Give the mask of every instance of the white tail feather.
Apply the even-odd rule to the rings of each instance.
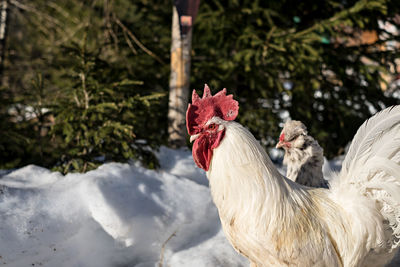
[[[333,184],[342,188],[351,184],[356,187],[366,196],[375,200],[383,217],[392,231],[392,234],[387,233],[386,240],[390,243],[392,248],[398,247],[400,238],[400,106],[395,106],[386,109],[378,113],[363,124],[357,132],[355,136],[344,161],[341,172]]]
[[[341,174],[348,177],[349,171],[356,169],[356,165],[359,165],[366,162],[373,154],[374,156],[373,144],[376,143],[376,139],[379,139],[389,130],[400,123],[400,106],[393,106],[395,107],[388,108],[378,113],[374,116],[369,119],[360,127],[355,136],[351,144],[348,152],[344,161],[343,161]]]

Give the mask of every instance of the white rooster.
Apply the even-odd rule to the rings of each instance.
[[[218,209],[223,229],[228,239],[236,250],[248,258],[253,266],[382,266],[392,258],[398,245],[400,230],[400,106],[382,111],[363,124],[357,133],[344,161],[341,173],[332,180],[330,189],[319,189],[302,186],[282,176],[277,170],[262,147],[247,129],[234,121],[238,113],[238,102],[233,99],[232,94],[227,96],[225,89],[213,96],[206,85],[201,99],[194,90],[186,115],[187,129],[193,144],[193,156],[197,165],[206,171],[213,199]]]
[[[290,120],[285,123],[280,135],[276,148],[284,148],[285,152],[283,162],[287,167],[286,177],[300,184],[313,187],[327,187],[327,183],[324,179],[322,170],[324,161],[323,152],[322,148],[312,136],[308,135],[306,126],[302,122],[294,120]]]

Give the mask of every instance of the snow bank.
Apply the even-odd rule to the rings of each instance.
[[[231,266],[235,267],[248,266],[248,261],[234,251],[222,232],[216,208],[212,202],[207,180],[203,171],[195,166],[190,151],[162,148],[158,154],[161,166],[159,171],[148,170],[135,163],[127,164],[109,163],[85,174],[69,174],[64,176],[57,172],[31,165],[12,171],[0,171],[0,265],[16,267],[28,266],[87,267],[134,266],[145,267],[149,266],[196,267]],[[325,162],[324,171],[331,169],[336,170],[340,168],[341,160],[331,162]],[[285,168],[279,168],[280,172],[285,173]]]
[[[162,148],[159,154],[161,167],[159,171],[148,170],[136,164],[109,163],[85,174],[69,174],[65,176],[33,165],[27,166],[4,175],[0,180],[1,191],[0,198],[0,264],[7,266],[97,266],[159,266],[161,256],[163,266],[247,266],[248,262],[233,250],[222,233],[217,211],[212,201],[204,172],[195,167],[189,151],[178,151]]]

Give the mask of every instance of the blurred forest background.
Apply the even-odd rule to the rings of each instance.
[[[158,163],[152,151],[167,142],[168,85],[170,65],[172,2],[164,0],[1,0],[3,33],[0,28],[0,102],[0,168],[14,168],[31,163],[65,172],[90,170],[105,161],[126,161],[131,158],[139,160],[148,167],[156,168]],[[398,0],[342,0],[314,1],[272,0],[268,1],[248,0],[201,0],[198,14],[193,30],[190,88],[202,89],[206,82],[214,92],[226,87],[240,103],[239,122],[248,127],[267,149],[276,143],[284,119],[290,117],[304,122],[323,148],[329,158],[341,154],[363,121],[380,109],[400,102],[399,82],[400,60],[400,4]]]

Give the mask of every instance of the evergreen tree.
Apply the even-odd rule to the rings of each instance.
[[[159,114],[166,114],[167,104],[166,96],[168,67],[167,60],[161,58],[158,54],[169,56],[169,29],[162,23],[171,11],[166,12],[165,17],[154,14],[152,4],[147,1],[137,1],[133,3],[127,0],[113,1],[48,1],[40,0],[32,1],[16,0],[11,2],[12,20],[10,26],[10,40],[6,64],[6,91],[14,96],[5,111],[16,106],[19,102],[23,107],[19,109],[19,116],[23,118],[27,117],[25,110],[34,108],[36,115],[40,116],[40,110],[47,110],[55,120],[51,133],[43,136],[39,133],[42,123],[40,118],[17,124],[27,144],[13,146],[13,150],[21,149],[25,160],[13,161],[21,156],[10,151],[9,155],[4,155],[4,161],[11,163],[6,166],[20,166],[30,163],[50,167],[55,165],[64,172],[72,170],[87,171],[99,163],[99,159],[125,161],[129,158],[140,159],[147,167],[157,167],[157,161],[152,153],[166,138],[166,119]],[[40,88],[30,82],[36,78],[37,73],[41,73],[41,94],[36,91]],[[41,109],[36,109],[39,95],[43,96]],[[161,1],[154,9],[161,8],[165,1]],[[154,28],[157,35],[147,29]]]
[[[51,132],[55,138],[60,137],[59,148],[62,155],[59,164],[63,173],[71,170],[86,171],[95,167],[105,161],[126,161],[130,159],[138,159],[151,168],[157,167],[157,161],[151,151],[152,148],[156,148],[159,140],[159,132],[148,132],[148,125],[153,121],[157,121],[157,104],[164,94],[139,95],[143,82],[129,79],[129,75],[126,70],[117,66],[113,66],[99,57],[103,51],[87,51],[84,41],[82,45],[65,47],[64,52],[69,59],[63,65],[65,70],[66,80],[70,80],[71,86],[63,90],[59,97],[57,106],[54,110],[55,114],[55,123]]]
[[[3,87],[0,91],[0,131],[0,167],[15,167],[32,163],[48,167],[56,166],[64,171],[89,169],[100,163],[99,159],[125,161],[130,157],[141,159],[144,163],[156,166],[156,162],[149,149],[165,143],[167,138],[167,102],[170,54],[172,2],[164,0],[120,0],[84,1],[76,0],[44,1],[13,0],[9,2],[9,30],[4,64]],[[248,127],[266,147],[274,145],[280,130],[279,126],[285,116],[303,121],[322,146],[329,157],[340,154],[354,135],[359,125],[374,112],[400,101],[384,91],[387,75],[398,75],[399,35],[385,30],[382,25],[390,23],[399,29],[400,7],[397,0],[303,1],[284,0],[280,1],[228,0],[216,1],[202,0],[193,30],[191,80],[190,88],[202,89],[206,82],[215,91],[226,87],[240,102],[239,122]],[[359,37],[366,33],[376,35],[375,39],[364,41]]]
[[[396,60],[399,56],[399,49],[379,49],[390,41],[399,41],[399,35],[392,35],[380,27],[379,23],[389,22],[396,26],[395,15],[400,12],[400,7],[396,1],[375,0],[345,1],[243,1],[202,1],[198,18],[194,27],[192,67],[192,84],[201,87],[206,80],[215,91],[226,87],[238,97],[241,107],[238,119],[252,131],[266,146],[271,146],[277,141],[283,114],[288,112],[291,118],[303,121],[322,146],[329,157],[339,154],[354,135],[359,125],[375,111],[400,101],[385,95],[382,89],[382,75],[390,70],[396,69]],[[379,38],[373,42],[354,45],[348,44],[364,31],[374,31]]]

